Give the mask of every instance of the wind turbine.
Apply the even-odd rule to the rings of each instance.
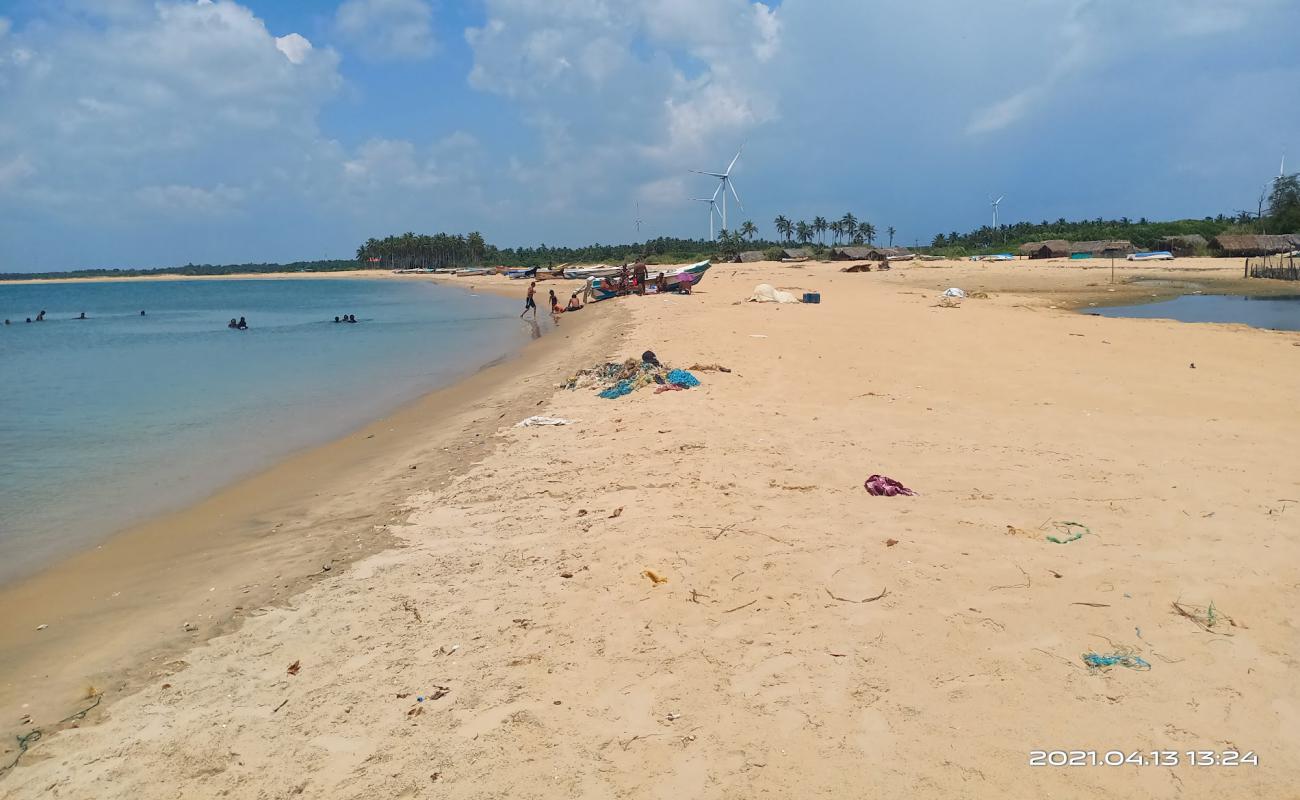
[[[722,193],[722,205],[721,212],[722,228],[728,231],[727,212],[727,190],[730,190],[740,208],[744,210],[743,206],[730,175],[743,150],[743,144],[724,172],[720,173],[695,170],[690,170],[698,174],[711,176],[719,179],[719,186],[714,195],[715,200],[719,189]],[[712,226],[712,215],[710,218]]]
[[[639,200],[636,204],[636,209],[635,228],[638,234],[639,234],[641,230],[642,220],[640,215],[639,206]]]
[[[715,189],[713,196],[709,198],[691,198],[693,201],[709,203],[709,219],[710,241],[715,240],[714,229],[714,215],[717,211],[717,200],[718,192],[721,188],[720,184],[719,189]],[[725,221],[723,226],[725,229]]]
[[[999,205],[1006,195],[1003,195],[995,200],[989,197],[992,209],[993,223],[993,227],[995,231],[998,229],[998,211]]]

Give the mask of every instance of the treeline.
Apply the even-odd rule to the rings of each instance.
[[[1054,222],[1044,221],[1037,223],[1022,222],[997,227],[985,226],[965,234],[955,232],[937,234],[932,240],[931,251],[964,254],[1013,249],[1026,242],[1062,239],[1070,241],[1127,240],[1142,249],[1154,249],[1163,238],[1170,236],[1200,234],[1208,240],[1222,233],[1240,230],[1256,232],[1250,225],[1253,221],[1243,222],[1238,218],[1220,216],[1194,220],[1156,222],[1140,219],[1135,221],[1127,218],[1068,221],[1062,218]]]
[[[533,247],[503,248],[487,243],[479,232],[466,235],[441,233],[430,235],[407,233],[380,239],[370,239],[357,249],[357,261],[363,267],[393,269],[489,266],[550,267],[565,263],[623,262],[643,258],[651,262],[693,260],[709,257],[719,251],[721,245],[703,240],[664,237],[628,244],[594,244],[577,247],[553,247],[543,244]]]
[[[1062,218],[1054,222],[1044,221],[1037,223],[1023,222],[995,227],[985,226],[965,234],[955,232],[937,234],[933,239],[931,252],[960,255],[1012,249],[1026,242],[1060,239],[1071,241],[1128,240],[1138,248],[1154,250],[1165,237],[1199,234],[1208,240],[1225,233],[1300,233],[1300,173],[1275,178],[1266,197],[1262,197],[1256,213],[1242,211],[1233,216],[1219,216],[1160,222],[1141,218],[1135,221],[1128,218],[1069,221]]]
[[[203,276],[292,272],[317,272],[348,271],[357,269],[357,264],[354,260],[337,259],[333,260],[303,261],[288,263],[252,263],[219,265],[205,264],[187,264],[183,266],[144,269],[124,268],[105,268],[50,272],[0,273],[0,280],[67,279],[102,277],[138,277],[164,275]]]

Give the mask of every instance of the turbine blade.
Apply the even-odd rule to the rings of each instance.
[[[698,174],[710,176],[718,178],[726,177],[724,174],[712,172],[702,171],[692,169],[688,171]]]
[[[743,203],[739,197],[739,196],[734,185],[734,181],[729,179],[727,183],[739,207],[744,211]]]
[[[725,181],[720,181],[712,196],[712,200],[716,201],[720,190],[721,190]]]
[[[735,156],[728,166],[725,174],[729,176],[732,169],[738,160],[743,150],[743,143],[741,147]]]
[[[995,205],[1000,203],[1005,198],[1005,194],[1001,196],[995,201]]]

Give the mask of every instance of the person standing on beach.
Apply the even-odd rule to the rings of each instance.
[[[535,300],[536,280],[530,283],[527,293],[525,308],[520,317],[521,319],[532,309],[534,321],[537,316],[537,308]]]
[[[647,267],[644,260],[638,259],[633,269],[636,294],[643,295],[646,293]]]

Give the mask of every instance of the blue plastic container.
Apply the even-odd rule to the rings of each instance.
[[[819,304],[821,297],[819,292],[806,292],[803,296],[803,302],[807,304]]]

